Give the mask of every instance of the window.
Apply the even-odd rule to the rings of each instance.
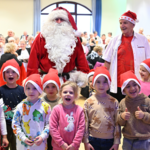
[[[91,33],[93,28],[92,27],[92,11],[88,8],[87,7],[75,2],[66,1],[60,2],[59,2],[48,5],[48,6],[41,10],[41,27],[44,21],[47,17],[47,16],[51,11],[57,7],[63,7],[67,9],[72,15],[77,25],[79,31],[81,32],[88,31],[86,32]]]

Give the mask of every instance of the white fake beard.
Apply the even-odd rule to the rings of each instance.
[[[54,66],[58,71],[58,73],[62,73],[64,69],[64,68],[69,61],[70,63],[70,57],[73,53],[76,46],[77,39],[74,34],[73,32],[73,28],[72,27],[68,22],[64,21],[63,22],[59,24],[53,21],[52,21],[44,24],[43,27],[42,34],[45,39],[46,44],[45,47],[47,50],[49,60],[55,63],[55,66]]]

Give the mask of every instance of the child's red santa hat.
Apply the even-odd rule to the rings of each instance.
[[[11,59],[7,61],[2,65],[1,72],[3,72],[3,80],[6,81],[4,77],[4,73],[7,69],[11,69],[17,73],[18,75],[18,80],[20,77],[20,69],[19,65],[15,59]]]
[[[52,11],[49,15],[48,18],[49,16],[49,20],[53,21],[54,20],[57,18],[61,18],[66,21],[69,22],[71,23],[69,24],[71,24],[73,29],[76,31],[75,34],[77,37],[80,37],[81,34],[78,30],[77,32],[77,27],[73,17],[72,16],[70,12],[66,9],[62,7],[58,7]]]
[[[124,19],[134,24],[137,22],[140,22],[137,20],[137,16],[136,13],[132,12],[130,10],[128,11],[123,14],[122,15],[119,19],[119,20]]]
[[[42,82],[39,74],[33,74],[31,75],[25,79],[24,85],[23,83],[24,88],[24,90],[27,84],[28,83],[29,83],[33,84],[36,89],[37,89],[40,94],[42,94],[43,90],[42,86]]]
[[[131,71],[128,71],[120,75],[121,89],[122,94],[125,95],[126,95],[123,91],[124,89],[130,81],[134,81],[135,82],[139,85],[141,91],[141,87],[140,82],[136,76],[133,72],[134,71],[129,70]]]
[[[88,74],[87,77],[88,80],[89,78],[89,77],[94,75],[95,69],[91,69]]]
[[[97,77],[103,76],[107,78],[109,86],[111,82],[111,79],[110,74],[106,67],[102,66],[101,67],[97,67],[95,70],[95,71],[92,82],[92,83],[94,87],[96,80],[99,78]]]
[[[44,76],[43,81],[43,90],[44,90],[46,86],[50,83],[56,84],[54,85],[56,86],[58,91],[59,91],[60,85],[60,81],[58,75],[58,71],[55,69],[53,69],[51,68],[48,73],[48,74]]]
[[[144,66],[149,73],[150,73],[150,58],[145,60],[144,60],[140,65]]]

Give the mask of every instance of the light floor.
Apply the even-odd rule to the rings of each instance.
[[[82,107],[83,107],[85,99],[83,96],[80,96],[78,100],[76,100],[76,104]],[[83,143],[81,143],[79,150],[84,150],[84,144]],[[119,145],[119,150],[122,150],[122,139],[121,139],[121,144]],[[123,137],[122,137],[123,138]]]

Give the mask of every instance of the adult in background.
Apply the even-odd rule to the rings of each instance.
[[[8,35],[5,39],[5,42],[8,43],[8,38],[13,37],[13,31],[12,30],[8,30]]]
[[[133,70],[135,74],[138,78],[140,78],[139,74],[139,70],[140,64],[144,59],[150,58],[150,47],[146,38],[142,35],[137,33],[133,31],[136,21],[137,23],[137,16],[134,12],[128,11],[127,11],[119,18],[120,26],[120,27],[122,34],[117,36],[112,39],[104,52],[103,57],[105,61],[105,66],[109,69],[112,80],[110,90],[112,96],[116,98],[120,101],[124,97],[121,92],[121,88],[120,75],[125,72],[129,70]]]
[[[49,73],[48,72],[50,68],[55,68],[58,70],[59,76],[68,78],[73,81],[76,80],[78,85],[82,85],[86,80],[86,75],[89,71],[89,69],[81,43],[75,31],[77,29],[76,25],[72,16],[65,8],[59,7],[55,9],[49,14],[49,15],[42,28],[42,32],[38,34],[34,41],[32,45],[31,50],[30,56],[27,68],[27,73],[28,77],[31,74],[35,73],[39,73],[38,69],[40,68],[40,72],[43,74]],[[71,71],[73,71],[76,66],[77,71],[73,72]]]
[[[3,35],[0,35],[0,57],[1,59],[1,55],[4,54],[4,51],[5,39]]]
[[[26,30],[25,32],[24,30],[23,35],[21,35],[20,39],[23,39],[27,41],[29,35],[28,35]]]

